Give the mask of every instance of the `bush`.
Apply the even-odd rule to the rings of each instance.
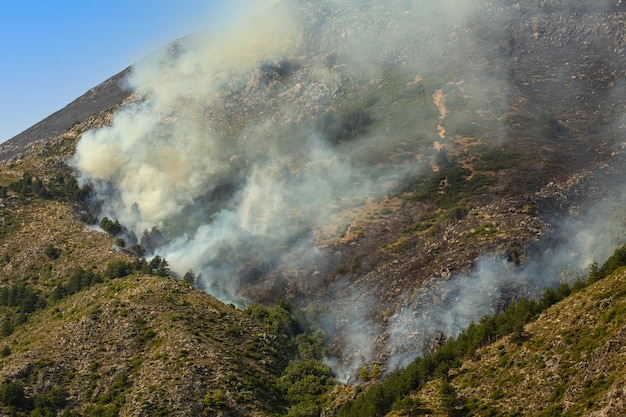
[[[315,397],[326,392],[332,383],[330,367],[317,360],[307,360],[305,361],[291,361],[283,373],[279,380],[279,386],[286,394],[286,399],[292,403],[308,402],[313,401]]]
[[[20,312],[30,313],[39,308],[45,307],[45,301],[41,299],[36,291],[30,287],[24,284],[15,284],[7,289],[6,287],[0,288],[0,305],[11,307],[18,307]]]
[[[320,416],[320,412],[321,410],[319,406],[315,404],[311,403],[299,403],[291,407],[285,417],[316,417]]]
[[[260,304],[251,303],[246,310],[246,313],[251,317],[265,324],[274,332],[284,334],[288,336],[296,335],[298,328],[297,324],[291,316],[289,312],[278,304],[268,308]]]
[[[76,269],[70,277],[69,282],[67,286],[67,291],[69,295],[76,293],[85,288],[87,288],[94,284],[102,282],[102,277],[98,274],[92,271],[87,271],[81,268]]]
[[[54,386],[50,391],[43,393],[37,395],[34,400],[34,406],[42,410],[47,409],[51,411],[58,410],[62,409],[66,404],[67,400],[67,393],[63,388],[59,386]]]
[[[219,389],[214,392],[207,392],[203,400],[204,405],[208,409],[215,408],[219,409],[223,408],[225,404],[224,395],[222,390]]]
[[[121,261],[115,261],[108,264],[104,272],[104,276],[111,279],[124,277],[130,275],[133,269],[131,264]]]
[[[10,316],[5,316],[0,327],[0,335],[4,336],[5,337],[11,335],[14,331],[14,326],[13,321]]]
[[[98,224],[98,218],[90,213],[88,212],[81,214],[80,218],[83,223],[90,225],[95,225],[97,222]]]
[[[53,260],[55,260],[59,258],[61,254],[61,250],[56,248],[51,244],[48,244],[45,249],[44,252],[47,257]]]
[[[11,381],[7,381],[0,386],[0,402],[7,406],[14,406],[19,407],[25,404],[26,399],[23,387],[19,384]]]
[[[12,353],[10,348],[8,345],[4,345],[0,351],[0,356],[4,358],[5,357],[7,357]]]
[[[118,220],[117,219],[114,221],[108,218],[109,217],[105,217],[101,220],[100,225],[100,227],[106,232],[112,236],[116,236],[118,234],[122,231],[122,227]]]

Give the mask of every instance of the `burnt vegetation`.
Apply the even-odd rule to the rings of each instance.
[[[366,133],[368,128],[375,122],[368,110],[363,108],[348,110],[339,114],[332,113],[324,116],[319,123],[319,130],[329,142],[336,145],[356,138]]]

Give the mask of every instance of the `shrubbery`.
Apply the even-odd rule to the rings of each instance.
[[[5,381],[0,387],[0,402],[7,406],[18,407],[23,407],[26,403],[26,398],[25,394],[24,389],[21,385],[15,382],[9,381]]]
[[[420,388],[425,382],[434,378],[444,378],[444,383],[450,369],[460,366],[462,360],[470,358],[477,349],[508,335],[513,335],[513,339],[524,340],[523,326],[537,317],[540,313],[559,301],[590,284],[609,275],[619,268],[626,265],[626,244],[616,250],[614,254],[600,267],[593,267],[586,282],[578,281],[572,285],[562,284],[556,289],[547,289],[539,300],[523,299],[508,306],[502,313],[491,316],[484,316],[477,324],[471,323],[468,328],[456,337],[448,340],[445,345],[433,353],[416,359],[405,369],[396,371],[386,377],[381,384],[373,387],[354,400],[347,402],[339,411],[338,416],[360,416],[358,417],[385,415],[393,408],[399,410],[403,409],[403,405],[410,392]],[[448,406],[452,403],[453,392],[446,391]]]
[[[55,260],[59,258],[61,254],[61,251],[57,248],[52,245],[53,244],[48,244],[44,250],[44,254],[49,258],[53,260]]]
[[[44,299],[40,297],[38,292],[31,287],[24,284],[15,284],[10,287],[4,287],[0,288],[0,305],[10,307],[17,307],[18,312],[23,313],[30,313],[39,308],[43,308],[46,304]]]
[[[284,302],[278,302],[273,307],[268,307],[258,304],[252,304],[245,310],[248,315],[265,324],[272,332],[280,334],[288,341],[293,348],[293,357],[283,371],[281,377],[272,383],[277,386],[269,390],[280,392],[284,401],[288,407],[287,417],[308,417],[319,416],[324,395],[334,384],[331,370],[322,360],[325,354],[323,336],[323,331],[307,327],[295,321],[290,312],[290,306]]]
[[[79,268],[73,272],[69,279],[68,283],[65,285],[58,284],[53,292],[52,297],[55,300],[59,300],[68,295],[74,294],[97,283],[103,282],[102,276],[92,270],[86,270]]]
[[[48,199],[58,199],[70,201],[82,201],[88,196],[91,191],[88,187],[80,188],[75,178],[69,173],[61,172],[51,178],[45,183],[39,178],[35,177],[28,172],[23,172],[22,178],[9,184],[8,189],[24,196],[32,195]],[[6,195],[6,189],[3,189],[3,194]]]

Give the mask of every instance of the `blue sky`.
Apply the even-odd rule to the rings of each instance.
[[[253,0],[17,0],[2,0],[0,7],[0,142],[7,140],[63,107],[88,90],[167,42],[187,34],[203,30],[216,30],[250,14]]]

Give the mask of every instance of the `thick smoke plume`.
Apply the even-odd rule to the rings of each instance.
[[[321,229],[339,235],[352,213],[366,201],[388,195],[405,179],[434,168],[439,142],[446,139],[437,103],[422,107],[407,100],[452,87],[432,81],[438,77],[464,80],[455,86],[473,115],[463,125],[476,126],[474,119],[499,112],[510,110],[511,75],[484,64],[498,54],[512,54],[505,32],[510,9],[494,1],[281,1],[240,26],[218,36],[199,34],[180,39],[136,64],[128,81],[136,95],[116,113],[111,126],[83,134],[72,162],[82,181],[94,187],[99,215],[119,220],[151,253],[167,258],[173,271],[181,277],[191,270],[198,286],[226,301],[242,306],[250,300],[250,290],[280,296],[293,280],[306,289],[309,281],[323,278],[329,254],[315,243]],[[480,257],[472,274],[452,277],[444,283],[434,279],[422,288],[402,295],[401,308],[389,315],[389,336],[384,344],[390,356],[389,369],[403,365],[422,352],[427,339],[436,331],[452,337],[483,314],[495,311],[508,291],[533,295],[557,283],[560,270],[569,265],[584,269],[593,260],[603,259],[612,249],[598,244],[606,241],[590,232],[600,227],[590,220],[593,227],[570,227],[569,221],[558,221],[552,234],[559,242],[548,253],[539,248],[524,266],[517,269],[491,255]],[[319,320],[331,334],[339,320],[345,341],[343,358],[334,368],[344,380],[351,380],[359,366],[376,358],[372,340],[380,340],[380,326],[368,320],[373,301],[356,293],[350,303],[327,296],[330,311]],[[500,134],[493,143],[507,142],[506,134],[495,117],[490,122]],[[579,219],[607,219],[593,209]]]
[[[402,43],[408,34],[401,25],[390,31],[378,16],[380,4],[373,9],[349,2],[310,5],[295,13],[289,3],[269,9],[243,27],[217,38],[200,34],[177,41],[134,66],[129,82],[137,98],[117,113],[111,126],[85,134],[78,145],[74,163],[83,181],[92,184],[100,201],[100,215],[118,219],[139,238],[156,227],[166,238],[153,250],[169,260],[174,271],[181,275],[190,269],[203,276],[199,286],[213,288],[231,301],[241,304],[237,265],[257,257],[260,264],[275,266],[291,249],[313,244],[311,230],[332,225],[331,215],[345,208],[357,207],[368,198],[383,196],[405,176],[417,174],[427,164],[411,157],[394,166],[385,167],[374,154],[381,148],[393,149],[393,143],[403,141],[368,128],[374,122],[369,115],[359,111],[362,98],[337,121],[332,117],[337,107],[348,102],[356,81],[379,76],[390,55],[415,59]],[[418,8],[406,1],[381,9],[402,23]],[[323,19],[320,30],[302,25],[307,12]],[[367,27],[358,27],[359,21],[345,21],[366,12],[374,23]],[[433,142],[426,142],[425,152],[429,152]],[[359,135],[358,146],[350,142]],[[431,128],[416,126],[417,132]],[[429,16],[441,11],[427,10]]]

